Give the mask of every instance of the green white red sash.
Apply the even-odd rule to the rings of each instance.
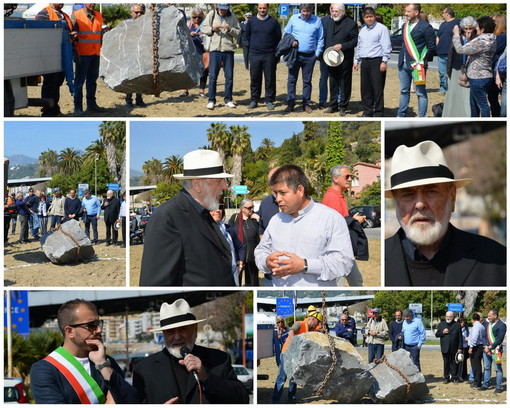
[[[416,85],[424,85],[426,80],[425,73],[425,63],[424,59],[428,49],[427,49],[426,45],[423,49],[421,54],[419,53],[417,48],[411,35],[410,22],[405,22],[403,29],[403,37],[406,48],[412,59],[410,62],[410,64],[413,69],[413,78]]]
[[[57,368],[59,372],[61,372],[70,384],[77,394],[82,404],[104,404],[106,399],[104,394],[97,383],[78,360],[65,349],[63,347],[59,347],[44,359]]]
[[[498,345],[495,349],[491,349],[492,356],[494,361],[498,364],[502,362],[502,358],[501,345]],[[489,330],[487,330],[487,335],[489,343],[489,345],[494,343],[496,340],[496,338],[493,331],[493,327],[495,323],[490,323],[489,326]]]

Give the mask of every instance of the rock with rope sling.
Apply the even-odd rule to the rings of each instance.
[[[408,351],[401,349],[389,354],[386,358],[385,356],[370,369],[370,373],[374,376],[375,380],[369,394],[373,401],[385,403],[404,403],[422,401],[428,399],[429,391],[424,377],[414,364]]]
[[[289,347],[285,352],[284,367],[288,377],[304,388],[316,390],[320,389],[320,393],[324,398],[337,400],[343,403],[353,403],[358,401],[366,395],[375,380],[369,371],[370,367],[361,357],[349,341],[317,332],[307,332],[294,337]],[[334,345],[334,353],[337,362],[334,363],[332,355],[332,345]]]
[[[90,239],[86,237],[80,226],[79,222],[75,220],[69,220],[61,225],[59,230],[49,232],[42,237],[40,241],[42,248],[46,256],[55,264],[68,264],[93,257],[95,253]]]
[[[103,36],[100,61],[100,75],[108,86],[115,91],[123,93],[133,93],[152,94],[158,96],[161,91],[172,91],[192,88],[197,85],[204,69],[201,56],[197,54],[183,15],[181,11],[172,6],[158,11],[157,7],[151,7],[151,11],[135,20],[124,21]]]

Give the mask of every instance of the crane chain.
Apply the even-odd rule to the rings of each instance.
[[[159,97],[161,92],[160,90],[159,71],[159,49],[158,47],[160,31],[160,16],[158,11],[158,7],[156,3],[151,3],[150,7],[152,20],[152,45],[153,67],[153,92],[156,97]]]
[[[80,245],[76,239],[71,235],[65,231],[61,228],[58,230],[63,234],[68,237],[74,242],[77,247],[76,258],[75,260],[76,262],[80,260]]]
[[[393,370],[402,377],[406,384],[406,392],[405,399],[404,403],[407,403],[409,396],[411,392],[411,384],[409,380],[402,372],[399,368],[389,363],[385,356],[384,355],[378,360],[374,360],[376,364],[383,363],[385,363],[389,368]]]

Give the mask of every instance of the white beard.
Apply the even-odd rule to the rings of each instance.
[[[340,19],[343,17],[339,16],[337,17],[330,17],[334,20],[333,21],[337,22],[341,20]]]
[[[201,187],[204,189],[204,196],[202,199],[203,204],[206,209],[210,211],[214,211],[219,209],[219,205],[220,205],[218,197],[213,195],[211,189],[207,183],[206,179]]]
[[[182,359],[181,351],[182,346],[180,347],[172,347],[166,346],[166,348],[170,354],[174,357],[178,359]],[[188,349],[191,350],[193,349],[194,344],[187,344]]]

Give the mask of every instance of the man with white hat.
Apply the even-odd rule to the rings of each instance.
[[[459,383],[458,372],[457,362],[455,361],[457,353],[462,353],[462,343],[463,343],[461,327],[459,323],[454,320],[454,313],[451,311],[446,311],[445,320],[439,323],[435,336],[440,338],[440,346],[443,359],[443,366],[444,378],[443,383],[445,384],[451,381],[455,383]]]
[[[165,349],[142,360],[135,366],[133,376],[133,385],[137,390],[143,403],[154,404],[170,403],[189,404],[209,403],[240,404],[248,403],[249,399],[245,387],[237,378],[232,368],[229,355],[225,352],[196,345],[198,323],[202,322],[206,319],[197,319],[185,299],[178,299],[173,304],[163,303],[160,310],[160,327],[150,331],[163,333]]]
[[[228,187],[226,179],[233,178],[231,174],[225,173],[219,153],[211,150],[194,150],[183,157],[184,172],[173,176],[183,182],[183,189],[174,197],[155,210],[147,225],[141,269],[140,286],[236,286],[231,268],[232,263],[230,246],[209,212],[218,209],[222,191]]]
[[[339,116],[345,116],[347,107],[351,97],[352,81],[352,75],[354,52],[358,39],[358,31],[357,26],[352,18],[345,15],[345,4],[331,4],[330,9],[331,18],[324,21],[324,45],[326,50],[323,57],[328,66],[330,89],[330,102],[329,107],[326,113],[330,113],[339,112]],[[327,62],[337,54],[333,64]],[[341,60],[335,62],[337,58]]]
[[[449,223],[451,215],[455,208],[456,189],[469,184],[472,179],[456,179],[449,168],[441,149],[434,141],[424,141],[415,146],[409,147],[402,145],[396,149],[392,159],[390,177],[390,188],[386,190],[386,197],[395,199],[397,219],[402,227],[396,234],[386,240],[385,251],[385,286],[506,286],[506,248],[491,239],[459,230]]]

